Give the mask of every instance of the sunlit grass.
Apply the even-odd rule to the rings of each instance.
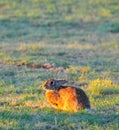
[[[42,50],[45,46],[41,44],[20,44],[20,46],[18,48],[19,51],[31,51],[29,50],[33,51],[36,51],[41,49]]]
[[[110,10],[106,9],[103,9],[99,11],[99,15],[103,17],[111,17],[112,14],[111,14]]]
[[[89,90],[90,94],[98,95],[103,94],[108,94],[119,93],[119,89],[118,85],[114,84],[111,80],[107,79],[102,80],[98,79],[97,79],[95,80],[94,80],[90,82],[88,90]]]

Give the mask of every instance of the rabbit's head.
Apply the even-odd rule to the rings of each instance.
[[[58,90],[60,87],[61,86],[67,82],[66,80],[59,80],[53,79],[49,79],[42,84],[42,88],[46,90]]]

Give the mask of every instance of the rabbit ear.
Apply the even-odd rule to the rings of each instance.
[[[57,86],[60,86],[68,82],[65,80],[57,80]]]

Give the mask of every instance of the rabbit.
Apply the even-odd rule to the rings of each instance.
[[[55,108],[59,110],[69,111],[76,112],[79,110],[87,108],[89,111],[90,109],[90,104],[89,99],[85,93],[82,89],[71,86],[64,86],[62,85],[68,82],[65,80],[49,79],[42,84],[42,88],[46,91],[46,98],[49,103]]]

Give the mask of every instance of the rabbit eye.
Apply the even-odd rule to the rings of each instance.
[[[52,82],[49,84],[54,85],[54,81],[50,81]]]

